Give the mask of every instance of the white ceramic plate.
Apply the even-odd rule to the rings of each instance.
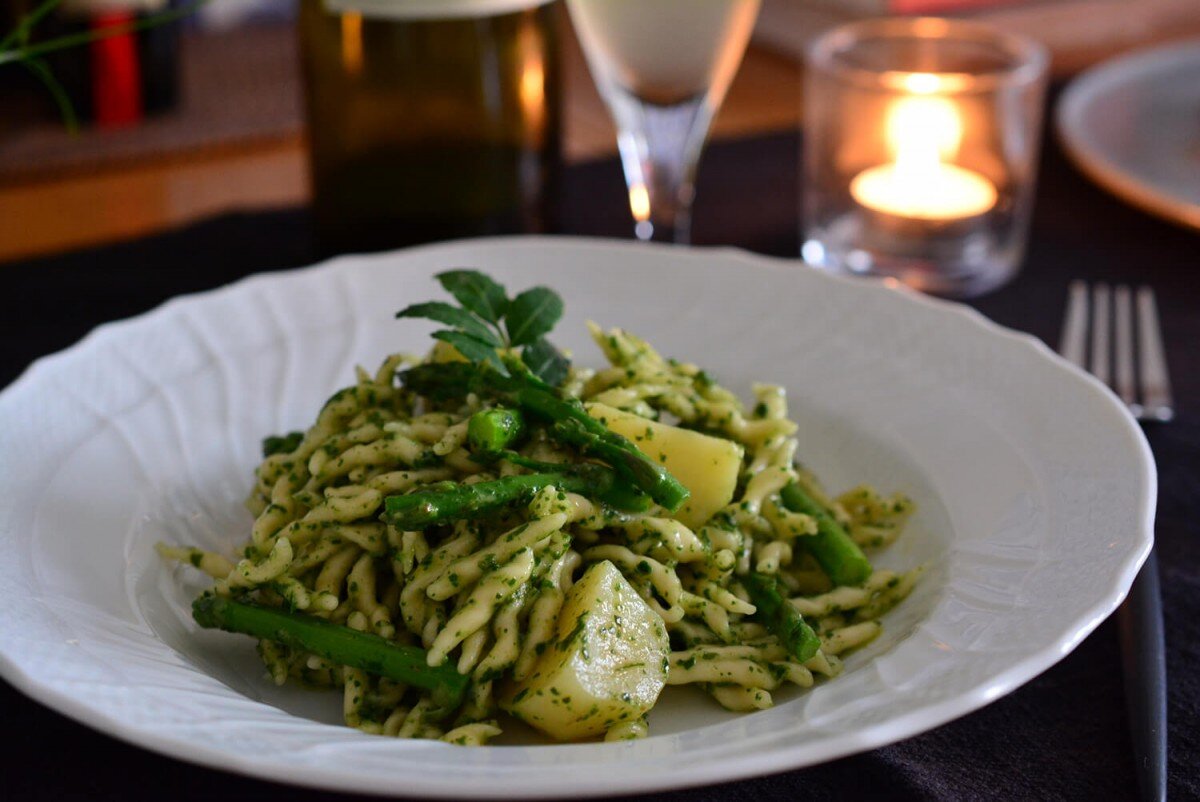
[[[1146,50],[1103,63],[1080,76],[1066,89],[1056,112],[1059,132],[1067,151],[1083,171],[1102,186],[1128,202],[1167,219],[1200,229],[1200,40]]]
[[[964,307],[735,251],[682,249],[600,241],[526,238],[466,241],[377,256],[345,258],[306,270],[251,278],[221,290],[175,300],[137,319],[103,326],[72,349],[40,361],[0,397],[0,668],[5,678],[36,699],[98,729],[177,758],[267,778],[340,790],[424,796],[502,797],[583,796],[704,784],[809,765],[905,738],[977,709],[1057,662],[1116,607],[1150,547],[1156,476],[1141,431],[1112,394],[1029,337],[1002,330]],[[561,291],[569,309],[554,338],[585,363],[600,363],[582,325],[587,318],[641,332],[668,353],[697,361],[743,394],[759,378],[787,385],[801,428],[801,454],[834,489],[865,481],[908,492],[920,505],[907,535],[881,559],[889,567],[930,566],[913,596],[885,619],[885,635],[848,659],[843,676],[753,715],[727,714],[699,694],[669,693],[656,711],[648,740],[614,744],[497,746],[475,749],[370,736],[338,725],[337,696],[269,684],[247,638],[194,629],[187,606],[201,584],[190,569],[166,567],[151,550],[158,538],[228,549],[245,538],[251,519],[241,507],[262,435],[306,426],[332,389],[352,381],[352,363],[374,366],[389,351],[426,347],[424,324],[392,319],[397,307],[441,295],[430,274],[450,266],[479,266],[515,289],[546,282]]]

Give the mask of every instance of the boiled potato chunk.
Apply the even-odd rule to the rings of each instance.
[[[604,423],[611,430],[629,439],[647,455],[663,464],[691,493],[689,500],[673,516],[692,529],[703,524],[715,513],[732,500],[743,457],[743,448],[737,443],[654,421],[598,403],[586,406],[588,414]]]
[[[566,594],[556,625],[555,639],[539,659],[532,674],[522,683],[512,683],[501,692],[500,703],[504,710],[557,740],[569,741],[597,737],[621,722],[637,719],[653,707],[665,683],[670,646],[664,624],[610,561],[594,564]]]

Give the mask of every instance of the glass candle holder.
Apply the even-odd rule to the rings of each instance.
[[[808,53],[806,78],[802,257],[812,264],[836,271],[891,277],[923,291],[958,297],[978,295],[1002,284],[1016,274],[1022,259],[1033,200],[1048,59],[1044,48],[1031,41],[970,23],[928,18],[860,21],[831,30],[814,42]]]

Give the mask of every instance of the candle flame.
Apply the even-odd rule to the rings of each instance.
[[[957,154],[962,140],[963,130],[960,115],[951,101],[945,97],[915,96],[901,99],[894,104],[888,116],[886,133],[888,145],[898,165],[905,165],[912,169],[927,170],[941,162],[952,160]]]
[[[884,135],[894,163],[868,169],[854,178],[850,191],[859,202],[871,208],[911,218],[945,220],[978,215],[990,209],[998,199],[995,187],[982,175],[948,163],[957,156],[963,137],[963,121],[952,99],[935,95],[941,85],[939,75],[915,73],[906,77],[905,85],[913,94],[898,100],[890,107]]]
[[[943,83],[940,75],[929,73],[911,73],[903,76],[901,82],[905,89],[913,94],[924,95],[934,94],[941,89]]]

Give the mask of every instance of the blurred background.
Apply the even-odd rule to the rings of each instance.
[[[316,228],[327,227],[322,252],[361,250],[461,234],[511,230],[562,230],[549,210],[465,230],[429,226],[379,237],[366,230],[336,230],[345,220],[329,222],[360,184],[337,185],[351,170],[338,160],[350,146],[327,132],[378,125],[404,130],[406,119],[346,122],[354,114],[351,77],[362,68],[363,47],[380,47],[377,37],[363,39],[360,9],[338,10],[337,3],[303,0],[209,0],[180,21],[48,54],[45,60],[80,121],[77,132],[64,125],[58,97],[30,70],[0,63],[0,261],[14,261],[143,236],[226,212],[301,207],[311,204],[317,178]],[[1190,0],[765,0],[746,55],[712,129],[716,141],[797,129],[801,123],[801,54],[809,40],[837,23],[871,16],[937,14],[974,19],[1037,38],[1051,50],[1053,81],[1061,81],[1093,63],[1132,48],[1200,34],[1200,2]],[[558,166],[611,157],[617,152],[613,123],[595,87],[564,8],[554,2],[541,10],[533,46],[539,50],[538,98],[518,100],[540,104],[535,142],[520,159],[531,159],[549,203]],[[180,0],[68,0],[37,25],[30,42],[142,20],[180,6]],[[0,0],[0,36],[37,5],[33,0]],[[421,61],[421,49],[409,42],[409,63],[395,62],[386,69],[399,76]],[[341,87],[327,85],[322,77],[335,73],[348,81]],[[395,84],[384,90],[411,94],[414,87]],[[325,153],[310,163],[310,146]]]

